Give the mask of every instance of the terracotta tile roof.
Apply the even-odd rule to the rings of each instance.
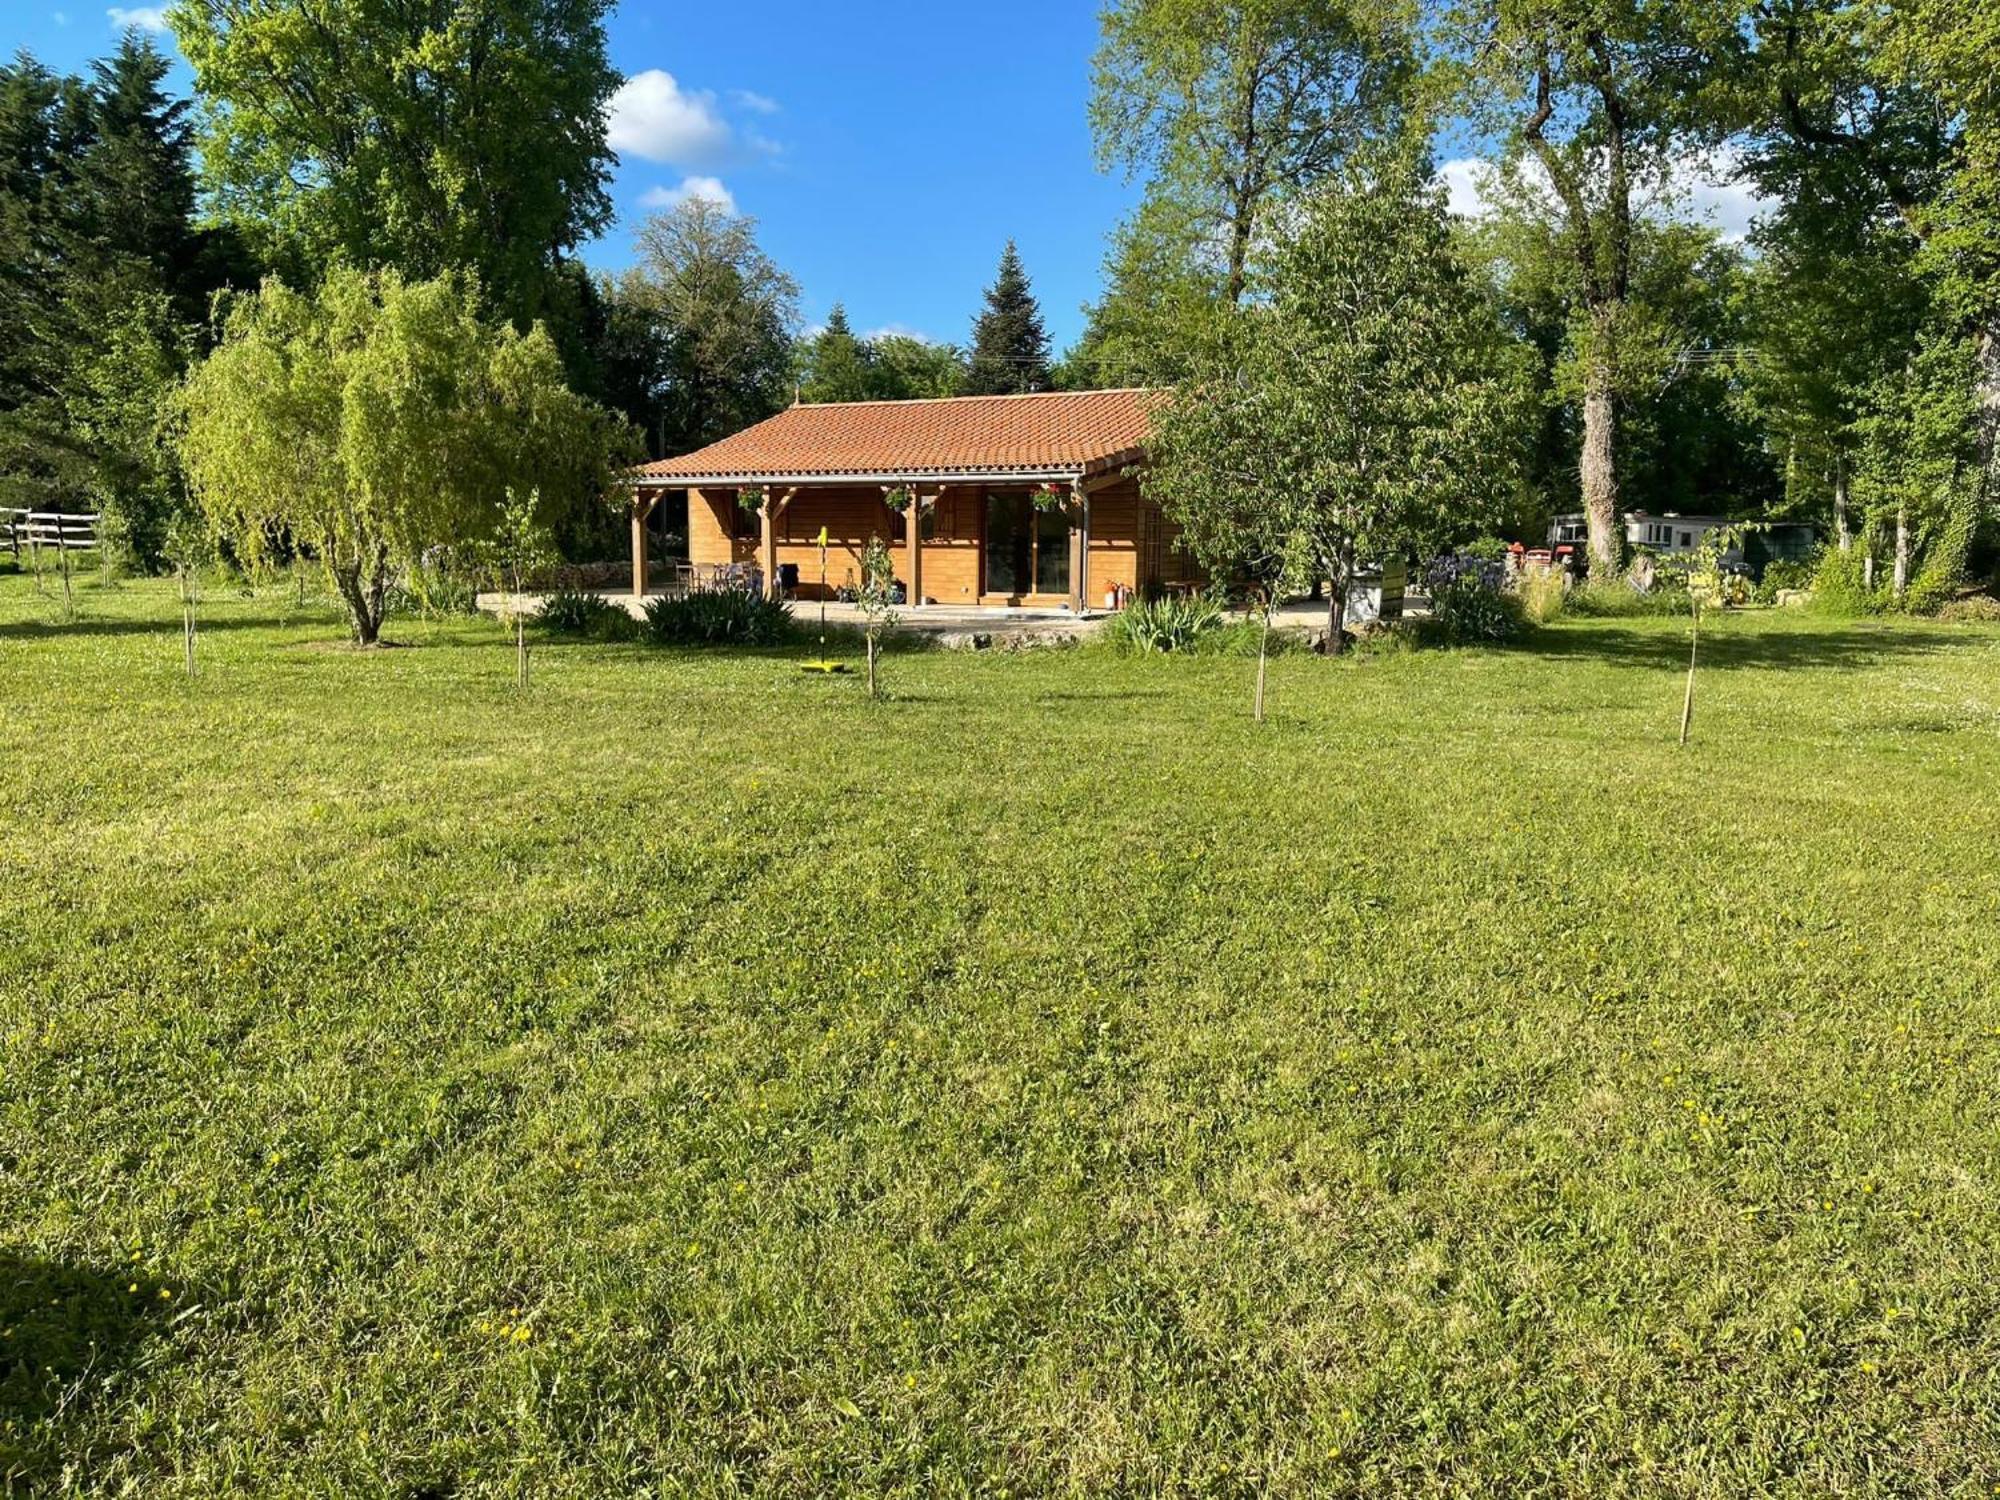
[[[1161,396],[1157,391],[1117,390],[902,401],[798,405],[694,453],[643,465],[635,472],[643,479],[687,483],[879,476],[886,479],[960,475],[1092,473],[1138,460],[1147,437],[1149,411]]]

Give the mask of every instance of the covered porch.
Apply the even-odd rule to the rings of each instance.
[[[795,406],[694,453],[645,465],[633,473],[632,586],[636,595],[651,585],[649,519],[661,506],[685,507],[689,579],[694,586],[747,586],[802,601],[854,598],[871,540],[889,547],[904,606],[913,614],[940,607],[1052,609],[1080,617],[1115,592],[1138,592],[1172,582],[1167,527],[1139,484],[1153,392],[1124,390]]]
[[[1004,608],[1088,613],[1112,583],[1134,588],[1137,572],[1114,554],[1130,548],[1128,506],[1111,497],[1109,536],[1093,537],[1100,494],[1131,482],[1116,474],[1055,473],[954,478],[949,484],[915,477],[863,486],[832,482],[638,487],[631,517],[633,595],[655,587],[756,587],[767,595],[804,601],[853,599],[859,583],[864,550],[877,539],[889,549],[905,608]],[[659,505],[685,505],[689,556],[676,575],[657,579],[650,552],[652,512]]]

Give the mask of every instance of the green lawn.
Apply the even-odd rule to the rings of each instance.
[[[1744,615],[1716,625],[1692,748],[1676,748],[1686,628],[1673,620],[1564,621],[1520,649],[1273,663],[1273,723],[1248,721],[1249,663],[1077,653],[892,655],[888,704],[768,656],[547,645],[525,697],[494,624],[400,622],[401,650],[349,652],[325,609],[218,593],[190,685],[170,588],[83,589],[77,624],[0,568],[0,921],[0,1472],[32,1492],[437,1496],[730,1493],[1995,1494],[2000,1450],[2000,629]]]

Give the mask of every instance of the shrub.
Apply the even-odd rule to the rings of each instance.
[[[627,641],[637,636],[638,624],[626,610],[596,595],[572,590],[563,590],[549,597],[536,619],[541,628],[553,635],[601,641]]]
[[[1228,620],[1222,605],[1211,598],[1192,596],[1164,596],[1156,599],[1136,601],[1114,617],[1106,635],[1119,648],[1138,654],[1185,653],[1201,649],[1205,637],[1222,630]]]
[[[1465,554],[1443,556],[1433,563],[1426,578],[1432,611],[1420,634],[1427,644],[1456,646],[1504,640],[1522,633],[1528,622],[1521,600],[1504,590],[1505,564]]]
[[[1817,560],[1781,560],[1770,561],[1756,587],[1754,596],[1757,603],[1768,605],[1775,604],[1780,592],[1812,589],[1818,564]]]
[[[763,646],[779,644],[790,638],[792,621],[789,605],[742,590],[718,590],[657,599],[647,605],[644,635],[651,644],[678,646]]]
[[[1847,617],[1876,613],[1880,607],[1879,598],[1866,587],[1864,582],[1862,549],[1856,547],[1845,551],[1831,547],[1823,554],[1814,573],[1812,607],[1816,612]]]

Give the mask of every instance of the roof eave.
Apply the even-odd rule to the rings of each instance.
[[[636,485],[675,488],[712,486],[722,488],[762,485],[809,486],[865,486],[877,484],[1071,482],[1135,461],[1138,450],[1126,450],[1117,455],[1070,464],[1035,468],[923,469],[789,473],[779,471],[723,472],[692,474],[633,474],[632,479]]]

